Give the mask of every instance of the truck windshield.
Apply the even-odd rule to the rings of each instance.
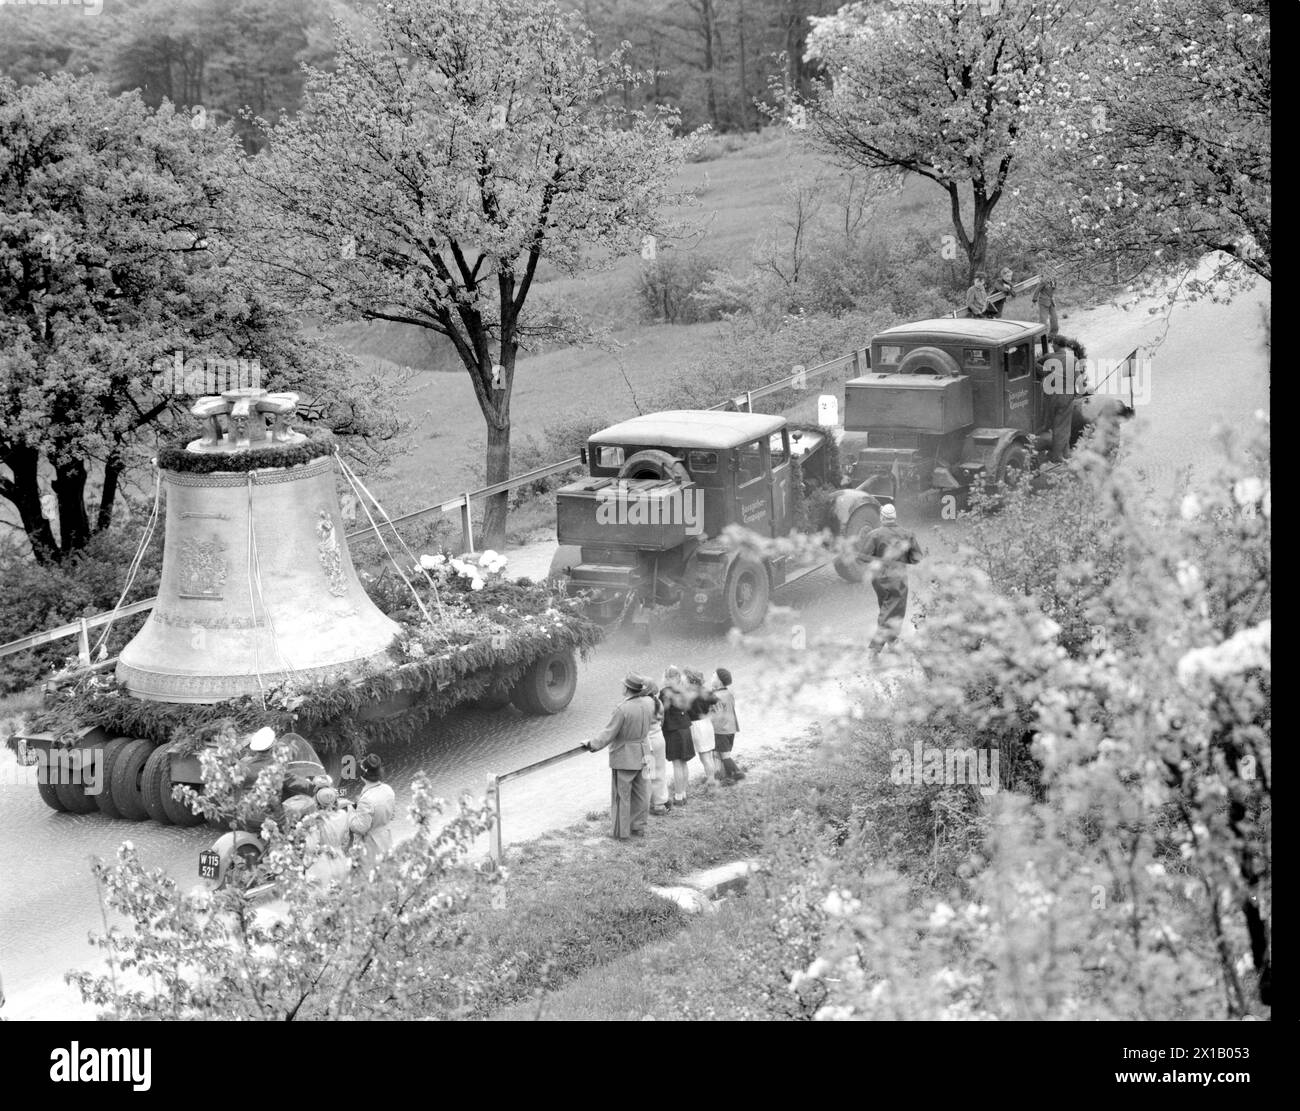
[[[624,454],[624,448],[620,446],[602,446],[597,447],[596,461],[597,465],[603,468],[612,468],[621,467],[625,461]]]

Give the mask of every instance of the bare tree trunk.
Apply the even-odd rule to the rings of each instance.
[[[38,477],[40,457],[36,449],[20,446],[12,448],[5,456],[4,462],[12,472],[12,479],[0,478],[0,494],[7,498],[17,509],[23,527],[29,539],[35,560],[44,567],[58,563],[60,553],[49,522],[42,512]]]
[[[102,532],[110,526],[121,474],[124,468],[120,458],[111,454],[105,465],[102,490],[94,528],[95,533]]]
[[[716,28],[714,8],[714,0],[701,0],[701,26],[703,38],[706,91],[706,102],[710,120],[714,130],[718,129],[720,124],[717,105],[715,71],[715,44]]]
[[[56,465],[56,476],[53,482],[53,488],[58,502],[60,526],[60,545],[62,553],[66,555],[84,548],[89,539],[90,533],[89,521],[84,500],[87,472],[84,460],[74,459]]]

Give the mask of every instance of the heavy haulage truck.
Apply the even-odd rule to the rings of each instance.
[[[602,631],[550,585],[423,571],[414,556],[362,586],[348,550],[336,484],[336,469],[350,475],[329,434],[292,429],[297,395],[239,388],[198,402],[192,412],[207,424],[204,436],[160,451],[157,461],[166,507],[163,567],[156,601],[144,626],[119,654],[113,675],[85,669],[52,695],[44,711],[11,741],[28,763],[37,763],[39,795],[53,810],[191,825],[203,820],[172,794],[179,784],[202,789],[198,754],[224,725],[247,734],[265,725],[303,735],[328,763],[377,741],[409,741],[421,736],[430,718],[464,702],[512,703],[527,714],[553,714],[570,704],[576,685],[576,656],[598,643]]]
[[[585,601],[590,617],[606,623],[618,621],[638,607],[679,605],[698,622],[750,631],[764,622],[771,592],[833,561],[844,578],[860,582],[861,572],[852,561],[837,560],[829,550],[823,558],[796,562],[794,557],[759,559],[735,550],[722,535],[736,525],[762,537],[777,538],[799,531],[854,535],[877,524],[883,500],[862,487],[835,488],[840,484],[826,432],[794,428],[782,416],[718,411],[686,410],[643,415],[614,425],[591,436],[583,452],[590,474],[561,488],[557,496],[557,536],[560,547],[552,564],[552,576]],[[828,489],[828,496],[813,502],[809,495],[816,488]]]
[[[869,372],[845,383],[844,431],[857,450],[844,454],[851,481],[890,495],[951,496],[961,503],[975,486],[991,491],[1040,465],[1051,452],[1054,421],[1062,414],[1070,444],[1102,414],[1129,415],[1121,401],[1078,392],[1057,407],[1044,385],[1054,380],[1042,373],[1043,362],[1053,353],[1044,324],[999,319],[946,317],[896,326],[874,336],[869,347]]]

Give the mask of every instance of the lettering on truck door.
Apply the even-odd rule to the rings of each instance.
[[[1005,370],[1005,426],[1030,431],[1034,431],[1037,414],[1035,410],[1032,369],[1032,350],[1029,341],[1024,341],[1007,349],[1004,356]]]
[[[771,487],[767,479],[767,444],[761,439],[740,446],[736,450],[736,522],[761,535],[771,535]]]

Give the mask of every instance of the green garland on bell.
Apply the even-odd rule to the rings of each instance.
[[[298,443],[230,452],[192,452],[187,450],[187,445],[202,434],[201,430],[196,430],[186,438],[172,442],[160,448],[157,457],[157,464],[162,469],[193,474],[206,474],[218,472],[243,473],[254,470],[296,466],[333,453],[337,441],[327,428],[315,428],[306,433],[307,439]]]

